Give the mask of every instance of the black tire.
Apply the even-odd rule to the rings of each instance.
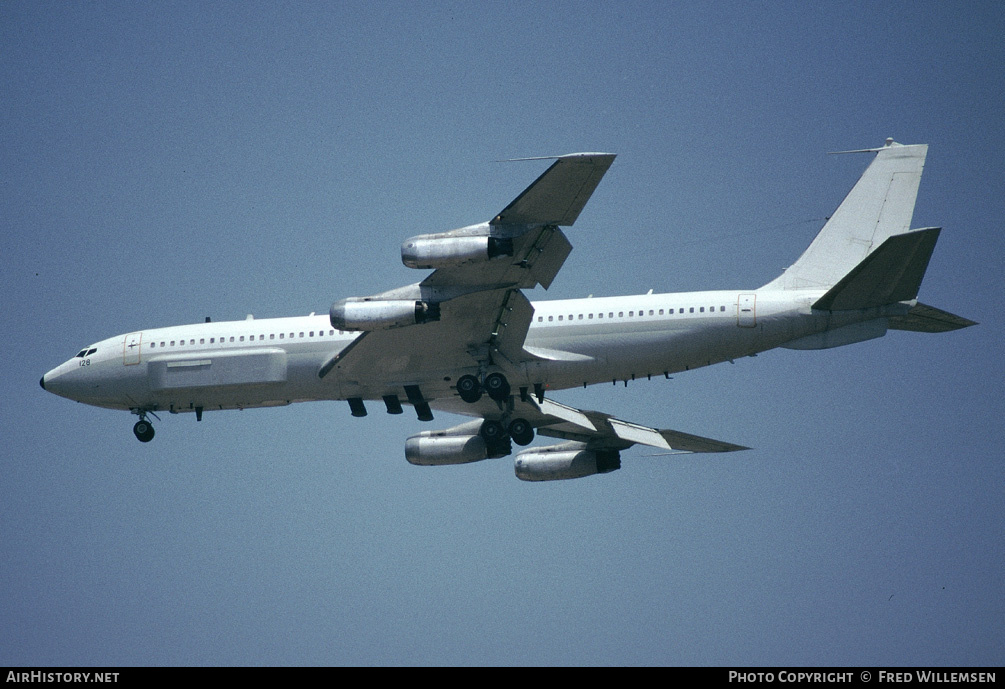
[[[500,373],[492,373],[487,376],[484,383],[485,390],[489,397],[497,401],[504,401],[509,397],[511,390],[510,385],[504,375]]]
[[[138,440],[145,443],[150,442],[153,438],[155,434],[154,428],[148,421],[140,420],[133,426],[133,431]]]
[[[501,423],[497,421],[485,420],[482,425],[480,430],[480,434],[487,444],[491,445],[500,441],[506,437],[506,431]]]
[[[482,394],[481,387],[476,377],[472,375],[463,375],[457,381],[456,388],[461,399],[468,403],[475,403],[480,399]]]
[[[523,446],[529,445],[534,440],[534,432],[533,428],[529,422],[521,418],[516,418],[509,425],[508,431],[512,441],[518,445]]]

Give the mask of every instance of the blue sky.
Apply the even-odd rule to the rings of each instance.
[[[0,665],[429,664],[1002,665],[1005,495],[1000,299],[1003,257],[1005,11],[999,3],[4,3],[0,4],[0,162],[6,296],[0,305],[8,355],[1,411]],[[760,286],[798,256],[868,163],[868,156],[828,156],[825,152],[880,145],[886,137],[931,145],[913,225],[945,227],[921,291],[922,301],[981,322],[981,326],[941,336],[894,332],[879,340],[822,352],[777,351],[661,381],[558,393],[558,401],[754,447],[734,456],[651,457],[638,448],[625,454],[622,471],[577,481],[532,485],[515,480],[510,458],[456,467],[413,467],[403,460],[404,438],[426,427],[409,415],[352,418],[344,402],[164,418],[149,446],[135,442],[130,416],[72,403],[41,391],[37,378],[87,344],[115,334],[177,323],[324,312],[336,298],[370,294],[417,280],[397,255],[403,238],[489,220],[546,167],[546,163],[493,163],[503,158],[598,150],[620,154],[569,236],[575,249],[550,290],[532,299]]]

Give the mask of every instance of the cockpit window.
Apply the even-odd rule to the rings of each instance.
[[[74,358],[83,358],[91,355],[96,352],[96,348],[92,348],[88,349],[84,349],[77,353]]]

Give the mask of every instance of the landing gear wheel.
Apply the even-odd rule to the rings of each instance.
[[[480,428],[480,435],[484,438],[487,443],[492,443],[500,441],[506,437],[506,432],[502,424],[497,421],[485,420]]]
[[[488,458],[494,458],[503,457],[511,453],[512,449],[510,439],[502,423],[498,421],[485,420],[481,426],[480,433],[485,442]]]
[[[534,431],[529,422],[521,418],[513,420],[509,425],[508,432],[514,443],[521,446],[529,445],[534,440]]]
[[[146,419],[142,419],[133,426],[133,431],[139,441],[146,443],[151,441],[155,434],[153,426]]]
[[[485,390],[489,397],[496,401],[504,401],[509,397],[511,389],[510,385],[504,375],[500,373],[491,373],[485,379],[484,386]]]
[[[461,399],[468,403],[475,403],[480,399],[482,394],[481,387],[476,377],[472,375],[463,375],[457,381],[456,388]]]

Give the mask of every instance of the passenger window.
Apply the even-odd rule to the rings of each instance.
[[[629,317],[633,317],[634,315],[634,311],[630,311],[629,313]]]
[[[603,318],[603,313],[601,312],[599,313],[598,314],[598,318],[601,319]]]
[[[284,339],[284,333],[280,333],[279,336],[280,339]]]
[[[613,312],[609,312],[608,318],[612,318],[614,317],[614,313]]]
[[[694,313],[694,307],[690,307],[689,310],[690,313]]]
[[[720,306],[720,312],[724,312],[725,310],[725,306]]]
[[[588,316],[588,319],[592,319],[594,318],[594,314],[592,313],[591,312]]]
[[[303,338],[304,336],[304,332],[300,332],[299,335],[300,338]]]
[[[563,320],[563,316],[561,315],[560,314],[558,318],[560,322],[561,321]]]
[[[314,331],[310,331],[309,334],[310,337],[313,337],[314,335]]]
[[[700,307],[700,312],[703,313],[705,312],[705,307]]]
[[[581,320],[583,319],[583,314],[579,314],[578,319]]]

